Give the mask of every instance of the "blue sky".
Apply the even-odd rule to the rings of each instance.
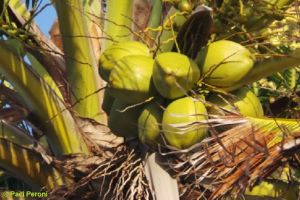
[[[53,23],[53,22],[56,18],[56,12],[54,7],[53,6],[49,6],[47,7],[35,17],[35,21],[38,25],[39,27],[45,35],[49,37],[49,33],[48,33]],[[50,3],[50,1],[48,0],[41,0],[42,4],[41,7],[42,7],[48,3]]]

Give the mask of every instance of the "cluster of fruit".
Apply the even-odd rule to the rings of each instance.
[[[122,137],[139,137],[140,141],[153,147],[158,144],[171,146],[180,149],[185,149],[203,140],[208,135],[207,126],[200,126],[198,122],[204,122],[208,119],[210,114],[215,114],[219,108],[249,116],[258,117],[263,117],[263,110],[259,100],[249,89],[243,88],[233,91],[228,91],[233,95],[222,97],[212,92],[204,97],[200,93],[202,82],[215,88],[229,88],[246,76],[253,66],[254,59],[250,52],[240,44],[226,40],[220,40],[210,44],[199,52],[197,58],[193,60],[182,54],[175,52],[167,52],[159,54],[153,58],[148,47],[141,43],[134,41],[120,42],[105,50],[99,59],[99,74],[108,84],[102,109],[109,113],[109,126],[113,133]],[[212,104],[217,106],[207,106]]]

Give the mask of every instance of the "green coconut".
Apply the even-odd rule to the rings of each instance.
[[[220,40],[212,43],[202,50],[200,52],[196,59],[196,61],[200,68],[201,72],[204,77],[204,82],[217,87],[228,87],[232,86],[244,77],[246,76],[249,71],[253,68],[254,62],[254,58],[248,49],[241,45],[237,43],[231,41],[225,40]]]
[[[112,70],[109,79],[109,83],[108,87],[110,95],[116,98],[129,103],[139,103],[146,100],[151,97],[155,94],[155,90],[152,82],[153,60],[151,57],[139,55],[132,56],[128,56],[124,57],[118,61]]]
[[[299,187],[299,183],[300,182],[288,180],[290,181],[286,181],[278,180],[273,178],[271,179],[265,179],[257,185],[254,186],[250,188],[247,188],[245,192],[245,200],[269,200],[273,199],[273,200],[277,199],[286,200],[294,200],[299,199],[299,191],[300,193]]]
[[[263,109],[261,104],[259,100],[256,96],[250,89],[246,88],[242,88],[232,93],[235,96],[232,98],[222,98],[218,96],[215,94],[211,95],[208,99],[208,101],[220,107],[230,111],[236,111],[245,116],[258,117],[263,117],[264,115]],[[212,109],[208,112],[213,113],[217,113],[217,109]]]
[[[150,51],[148,47],[142,43],[135,41],[125,41],[127,42],[122,42],[114,44],[105,50],[101,55],[99,59],[99,73],[102,78],[106,81],[108,81],[110,73],[112,69],[115,65],[118,60],[126,56],[133,55],[141,55],[150,56]]]
[[[129,138],[134,137],[138,137],[138,118],[140,115],[143,108],[143,106],[136,106],[130,107],[133,106],[117,99],[113,101],[113,103],[109,116],[108,125],[112,132],[116,135],[122,137]]]
[[[179,10],[183,12],[191,12],[193,10],[193,6],[191,2],[188,0],[181,0],[178,4],[178,6],[177,4]]]
[[[181,97],[185,95],[194,85],[198,81],[200,77],[200,71],[196,63],[185,55],[173,52],[167,52],[158,55],[155,60],[153,70],[153,81],[155,86],[157,90],[162,96],[166,98],[173,99]]]
[[[160,106],[159,102],[155,101],[156,102],[152,102],[144,108],[138,120],[139,134],[139,139],[142,143],[147,144],[147,145],[156,147],[159,143],[162,144],[161,131],[161,123],[163,114],[163,110]]]
[[[207,118],[207,112],[205,107],[203,103],[198,100],[191,97],[185,97],[175,100],[169,104],[163,114],[162,125],[163,132],[165,137],[167,141],[170,145],[179,149],[183,149],[188,148],[204,139],[207,135],[207,128],[203,126],[197,125],[193,125],[190,123],[206,120]]]

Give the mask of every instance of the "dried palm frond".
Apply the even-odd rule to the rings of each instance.
[[[284,162],[285,158],[287,158],[296,150],[300,143],[299,137],[300,135],[300,123],[296,120],[277,119],[241,117],[226,117],[212,120],[210,122],[214,122],[214,126],[222,124],[234,124],[235,121],[240,124],[222,133],[218,134],[215,129],[211,126],[211,137],[206,139],[189,152],[180,153],[170,156],[165,156],[166,162],[161,164],[168,165],[175,173],[179,177],[181,182],[184,186],[182,196],[188,196],[197,191],[199,196],[205,197],[209,199],[217,199],[223,197],[231,192],[235,192],[236,196],[243,194],[246,188],[253,185],[263,179],[267,177]]]
[[[146,199],[144,200],[154,199],[152,190],[151,190],[147,180],[144,168],[144,162],[146,154],[142,147],[141,147],[137,141],[129,141],[114,148],[114,155],[109,158],[104,158],[101,154],[88,157],[87,156],[77,155],[70,156],[63,161],[54,161],[55,165],[64,171],[66,176],[77,182],[68,187],[66,186],[58,188],[50,193],[50,199],[54,199],[56,197],[63,197],[67,199],[75,199],[79,197],[83,199],[108,199],[125,200]],[[82,194],[89,195],[83,198]]]
[[[87,139],[91,140],[94,144],[95,145],[99,146],[98,152],[102,150],[107,150],[105,151],[109,152],[112,150],[113,153],[115,151],[114,148],[119,146],[119,145],[123,144],[124,140],[124,138],[114,135],[111,131],[107,126],[89,118],[77,117],[77,119],[76,120],[80,128],[84,133],[84,135]]]
[[[27,113],[25,109],[11,108],[2,108],[4,109],[0,109],[0,120],[3,120],[7,122],[17,122],[23,119],[27,116]]]

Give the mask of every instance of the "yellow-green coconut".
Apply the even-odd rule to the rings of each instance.
[[[158,144],[163,144],[162,141],[163,141],[161,136],[162,132],[161,127],[161,123],[163,114],[163,110],[160,106],[160,102],[155,101],[153,102],[152,102],[144,108],[138,120],[139,135],[139,139],[141,142],[150,146],[157,147]]]
[[[133,55],[141,55],[150,56],[150,51],[148,47],[144,44],[136,41],[127,41],[118,43],[112,45],[103,52],[99,58],[99,73],[102,78],[106,81],[108,81],[110,72],[115,65],[117,61],[126,56]]]
[[[220,88],[233,86],[235,84],[240,80],[247,75],[247,74],[252,68],[254,64],[254,58],[248,49],[241,45],[232,41],[224,40],[220,40],[210,44],[205,48],[201,50],[196,59],[196,61],[199,66],[201,70],[201,73],[204,78],[204,82],[209,84]]]
[[[151,97],[155,94],[155,90],[152,82],[153,60],[151,57],[139,55],[135,55],[133,56],[128,56],[124,57],[118,61],[112,70],[109,79],[109,83],[108,88],[110,95],[115,98],[119,99],[128,103],[139,103],[146,100]]]
[[[232,93],[235,96],[231,98],[227,97],[222,97],[222,98],[215,94],[211,95],[208,99],[208,101],[220,107],[230,111],[237,112],[245,116],[258,117],[263,117],[264,115],[263,109],[261,104],[258,98],[250,89],[246,88],[242,88]],[[217,109],[211,109],[210,112],[213,113],[217,113]]]
[[[205,121],[207,118],[207,112],[204,104],[200,101],[191,97],[186,97],[175,100],[168,105],[163,114],[162,125],[163,132],[168,144],[179,149],[183,149],[188,148],[204,139],[207,135],[207,129],[205,125],[201,125],[197,124],[192,125],[189,123],[193,123],[201,121]]]
[[[155,86],[157,90],[162,96],[166,98],[173,99],[181,97],[188,93],[189,91],[200,78],[200,71],[196,63],[185,55],[173,52],[160,53],[156,58],[153,69],[153,81]]]

